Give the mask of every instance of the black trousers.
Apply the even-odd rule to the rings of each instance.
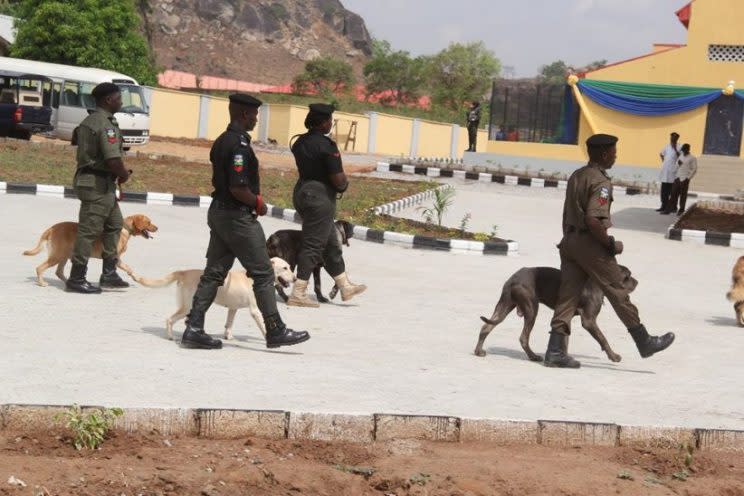
[[[341,246],[334,223],[336,209],[335,192],[323,183],[316,181],[306,181],[295,186],[293,197],[293,203],[302,220],[302,226],[303,240],[298,259],[297,277],[302,280],[308,280],[315,267],[322,264],[331,277],[335,277],[345,272],[345,263],[343,259]]]
[[[253,289],[258,307],[264,318],[278,313],[274,289],[275,279],[274,270],[267,252],[265,236],[261,225],[251,213],[246,211],[217,209],[213,201],[208,213],[208,224],[210,228],[210,239],[207,251],[207,263],[193,299],[193,305],[187,321],[192,327],[203,329],[205,315],[215,298],[218,290],[223,284],[237,257],[247,273],[253,280]]]
[[[673,183],[662,182],[661,185],[660,200],[661,198],[661,208],[666,208],[671,197],[673,187]]]
[[[671,196],[667,209],[671,211],[677,211],[677,206],[679,203],[679,211],[683,211],[685,210],[690,180],[686,179],[682,181],[680,179],[676,179],[673,185]]]
[[[469,124],[468,128],[468,136],[469,144],[468,151],[476,151],[477,137],[477,133],[478,129],[477,125],[473,126]]]

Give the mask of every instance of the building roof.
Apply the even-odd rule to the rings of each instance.
[[[4,41],[9,45],[14,43],[15,39],[14,18],[9,16],[4,15],[0,15],[0,38]]]
[[[689,24],[692,14],[692,5],[695,1],[693,0],[688,3],[688,4],[676,11],[676,14],[680,21],[685,27],[685,28],[689,28]]]

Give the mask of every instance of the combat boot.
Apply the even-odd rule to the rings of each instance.
[[[308,281],[306,280],[297,279],[294,284],[292,291],[287,303],[290,306],[317,308],[319,307],[319,303],[309,298],[306,292],[307,291]]]
[[[656,353],[664,350],[670,346],[674,341],[675,337],[674,333],[669,332],[661,336],[650,336],[644,325],[639,325],[638,327],[628,330],[635,342],[639,352],[642,358],[646,358],[650,357]]]
[[[99,282],[101,288],[118,289],[128,288],[130,285],[119,276],[116,269],[118,259],[114,257],[114,258],[103,259],[103,267]]]
[[[342,301],[347,301],[353,298],[353,297],[362,293],[367,289],[366,285],[360,284],[359,285],[351,283],[346,273],[343,273],[333,278],[336,284],[336,286],[340,289],[342,297]]]
[[[103,291],[98,287],[88,282],[86,278],[87,268],[85,265],[73,264],[71,268],[70,275],[65,284],[65,291],[84,294],[99,294]]]
[[[580,368],[581,364],[567,353],[568,339],[567,335],[551,332],[544,362],[545,367],[561,368]]]
[[[278,313],[265,317],[266,335],[266,344],[267,348],[277,348],[283,346],[289,346],[301,343],[310,339],[309,333],[305,331],[295,331],[288,328],[283,322]]]
[[[204,315],[188,315],[186,329],[183,334],[180,345],[182,348],[195,349],[222,349],[222,341],[218,339],[213,338],[204,331]]]

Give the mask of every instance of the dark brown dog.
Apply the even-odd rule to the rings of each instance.
[[[554,310],[560,286],[560,270],[547,267],[521,268],[504,283],[500,299],[491,318],[481,317],[483,323],[475,351],[476,355],[482,357],[486,355],[483,345],[486,338],[496,325],[502,322],[516,306],[519,316],[524,317],[524,326],[519,341],[531,361],[542,361],[542,356],[535,354],[529,346],[529,338],[537,316],[540,302]],[[622,357],[614,352],[596,323],[596,318],[602,307],[604,296],[599,286],[589,278],[584,287],[578,306],[576,314],[580,316],[582,325],[600,345],[611,361],[620,362]],[[632,277],[629,268],[620,266],[624,276],[623,284],[631,293],[639,283]]]
[[[298,257],[302,244],[302,231],[298,230],[280,230],[271,235],[267,241],[267,250],[270,258],[277,257],[281,258],[288,263],[294,272],[298,261]],[[353,237],[353,225],[346,221],[340,220],[336,220],[335,225],[337,234],[340,244],[349,246],[348,240]],[[321,289],[321,279],[320,275],[322,264],[313,269],[314,290],[319,303],[327,303],[330,301],[323,296]],[[277,292],[286,303],[289,299],[281,285],[275,285]],[[338,289],[335,285],[328,296],[332,299],[338,294]]]

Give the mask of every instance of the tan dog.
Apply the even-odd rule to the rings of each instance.
[[[65,282],[64,269],[67,262],[72,256],[79,223],[73,222],[61,222],[50,227],[42,234],[35,248],[22,252],[26,256],[33,256],[39,254],[45,242],[48,246],[48,259],[36,268],[38,285],[43,287],[48,285],[43,278],[43,272],[52,266],[57,265],[55,273],[59,279]],[[128,242],[131,236],[141,236],[147,239],[151,237],[150,233],[155,233],[158,229],[145,214],[136,214],[125,218],[117,249],[118,259],[117,267],[128,273],[132,272],[131,268],[120,259],[126,250]],[[102,242],[99,238],[93,245],[91,257],[100,259],[102,255]]]
[[[224,338],[228,340],[233,338],[232,329],[235,316],[238,309],[243,308],[249,308],[252,316],[265,337],[266,333],[263,317],[257,306],[253,290],[253,280],[247,276],[246,271],[232,270],[228,275],[223,285],[219,287],[214,303],[229,309],[225,329]],[[173,327],[174,323],[186,317],[191,309],[195,292],[204,270],[196,269],[172,272],[161,279],[154,280],[140,277],[130,274],[135,281],[144,286],[152,288],[165,287],[177,281],[177,299],[179,306],[176,312],[166,320],[166,329],[168,338],[173,340]],[[275,275],[275,282],[287,288],[296,278],[287,261],[275,256],[271,260]]]
[[[732,272],[732,288],[726,295],[728,300],[734,303],[734,308],[737,322],[739,326],[744,326],[744,256],[740,256],[734,266]]]

